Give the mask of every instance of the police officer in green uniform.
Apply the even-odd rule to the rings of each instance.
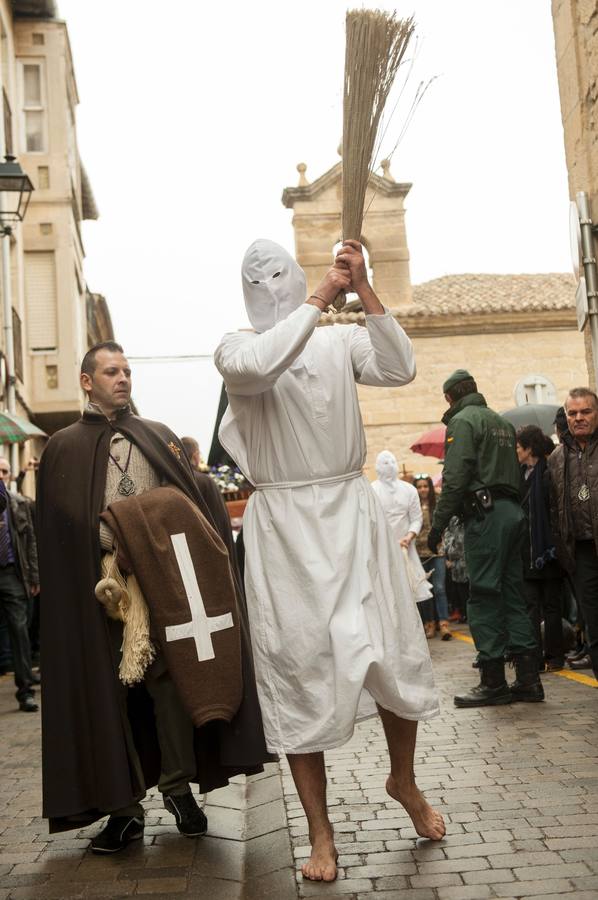
[[[443,392],[450,407],[442,418],[447,427],[442,492],[436,506],[428,542],[435,553],[443,532],[454,514],[465,520],[465,556],[470,579],[470,598],[468,606],[468,621],[478,654],[481,680],[469,693],[454,697],[455,706],[462,707],[509,704],[513,701],[540,701],[545,698],[538,674],[536,641],[526,609],[521,559],[524,519],[520,504],[520,471],[515,448],[516,443],[514,427],[488,407],[471,374],[465,370],[457,370],[444,383]],[[509,687],[505,679],[505,655],[514,660],[516,681]]]

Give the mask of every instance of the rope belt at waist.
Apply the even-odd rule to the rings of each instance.
[[[334,484],[343,482],[361,477],[363,473],[362,469],[341,475],[335,475],[322,478],[316,478],[304,481],[269,483],[262,483],[254,485],[256,491],[300,488],[312,485]]]

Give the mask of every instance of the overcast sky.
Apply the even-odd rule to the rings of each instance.
[[[270,237],[294,251],[290,212],[279,202],[283,187],[297,183],[296,163],[305,162],[312,181],[338,161],[336,150],[341,138],[345,3],[331,0],[200,3],[193,0],[102,0],[59,0],[59,11],[68,23],[81,102],[78,113],[79,144],[101,215],[99,222],[85,223],[86,273],[90,288],[107,296],[117,335],[130,356],[211,354],[222,333],[246,325],[238,270],[246,246],[256,237]],[[517,273],[569,271],[568,194],[549,0],[414,0],[410,3],[374,3],[403,15],[416,14],[419,51],[411,84],[437,76],[392,160],[394,178],[414,183],[406,202],[412,281],[416,284],[442,275],[469,272]],[[215,413],[219,379],[207,362],[134,365],[135,395],[143,415],[164,420],[178,431],[197,434],[206,451]],[[386,150],[393,145],[407,109],[399,108],[390,126]]]

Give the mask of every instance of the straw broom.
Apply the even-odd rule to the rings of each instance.
[[[342,177],[342,238],[360,241],[366,192],[370,175],[373,169],[376,146],[382,114],[394,80],[414,30],[413,18],[397,19],[396,14],[375,10],[348,10],[346,18],[346,41],[343,106]],[[333,306],[338,312],[347,300],[343,291],[335,300]]]

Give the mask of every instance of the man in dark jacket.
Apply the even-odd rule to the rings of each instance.
[[[551,517],[558,558],[573,580],[576,598],[581,607],[585,623],[586,639],[595,676],[598,677],[598,396],[588,388],[574,388],[569,392],[565,405],[569,431],[563,435],[562,442],[548,459],[550,478]]]
[[[242,650],[243,698],[233,722],[214,721],[195,729],[161,653],[146,671],[143,683],[126,691],[118,678],[123,633],[121,624],[108,618],[93,593],[101,574],[101,553],[113,548],[113,534],[100,519],[101,512],[126,497],[138,496],[164,485],[178,488],[210,522],[210,514],[199,493],[178,438],[166,426],[136,416],[130,410],[131,372],[120,345],[107,341],[90,349],[82,361],[81,384],[90,401],[80,420],[52,436],[42,458],[38,480],[37,519],[42,589],[42,651],[44,679],[42,722],[43,810],[52,831],[79,828],[109,814],[107,825],[92,841],[92,851],[111,854],[143,835],[143,807],[139,804],[146,790],[157,783],[166,809],[174,814],[179,831],[188,836],[204,834],[208,824],[188,786],[197,781],[204,792],[225,785],[233,774],[258,772],[267,758],[248,642]],[[171,590],[181,589],[176,575]]]
[[[39,583],[37,551],[29,500],[8,490],[11,474],[10,462],[5,458],[0,456],[0,488],[4,501],[4,509],[0,516],[0,600],[8,629],[11,647],[17,698],[20,710],[26,712],[36,712],[39,706],[35,703],[33,685],[39,683],[39,677],[32,672],[28,622],[29,599],[39,594]]]
[[[515,432],[512,425],[488,407],[473,378],[467,370],[456,370],[443,385],[444,396],[450,406],[442,420],[447,426],[442,492],[436,506],[428,540],[430,548],[436,551],[443,532],[454,514],[465,519],[465,555],[470,578],[470,600],[468,606],[468,621],[478,654],[481,682],[468,693],[454,698],[456,707],[464,707],[507,704],[513,701],[541,701],[545,697],[538,675],[535,639],[526,609],[521,560],[524,519],[519,500],[520,472],[515,447]],[[504,662],[507,653],[515,660],[516,682],[509,688],[505,679]]]

